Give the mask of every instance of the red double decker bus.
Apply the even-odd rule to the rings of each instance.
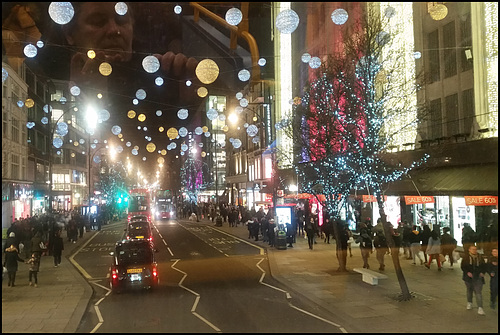
[[[128,213],[128,221],[129,223],[132,217],[138,215],[143,215],[147,217],[150,223],[152,218],[151,212],[152,208],[151,207],[151,197],[150,193],[148,189],[129,189]]]

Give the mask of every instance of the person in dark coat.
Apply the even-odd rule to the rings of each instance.
[[[15,285],[15,281],[16,275],[18,268],[18,262],[24,262],[24,260],[19,257],[19,252],[15,245],[11,244],[5,251],[5,256],[4,265],[7,269],[8,273],[8,286],[14,287]]]
[[[10,232],[4,246],[4,254],[6,249],[13,245],[19,250],[19,243],[16,237],[16,236],[15,232]]]
[[[450,263],[450,268],[453,268],[454,261],[453,256],[453,252],[456,248],[457,246],[457,241],[448,233],[450,232],[450,228],[446,227],[443,229],[443,233],[441,236],[441,252],[445,258],[448,254],[448,259]]]
[[[369,269],[368,259],[370,254],[373,252],[373,244],[372,239],[369,233],[369,229],[365,223],[361,223],[360,226],[360,234],[356,241],[356,243],[360,243],[360,248],[361,254],[363,261],[363,268]]]
[[[427,251],[427,247],[429,239],[431,236],[431,232],[430,227],[426,224],[425,224],[421,233],[420,232],[421,244],[421,250],[424,254],[424,259],[426,264],[428,261],[428,259],[426,251]]]
[[[58,266],[61,262],[62,252],[64,249],[64,244],[63,239],[61,236],[61,231],[57,230],[53,239],[51,247],[53,258],[54,256],[54,267],[58,267]]]
[[[43,251],[40,245],[41,242],[43,242],[42,237],[41,238],[42,234],[39,230],[32,238],[31,241],[31,252],[33,253],[37,253],[38,256],[41,257]]]
[[[486,265],[482,257],[477,252],[477,247],[474,245],[470,245],[468,252],[462,260],[461,264],[461,268],[463,272],[462,278],[465,283],[467,290],[467,310],[471,310],[473,306],[472,303],[473,293],[475,293],[478,310],[478,315],[485,315],[483,308],[482,292],[482,288],[485,282],[484,277],[485,273],[487,270]]]
[[[375,248],[377,261],[379,262],[379,268],[380,272],[385,270],[385,266],[384,259],[385,255],[388,251],[389,250],[386,238],[383,230],[377,230],[375,234],[375,236],[373,240],[373,244]]]
[[[488,259],[487,268],[488,273],[490,277],[490,308],[495,310],[496,306],[498,297],[498,247],[492,247],[491,254]]]
[[[468,252],[470,246],[474,245],[477,241],[477,235],[475,231],[471,228],[469,223],[464,223],[464,226],[462,230],[462,243],[464,250],[465,256],[467,256]]]
[[[268,237],[269,241],[269,245],[270,247],[274,247],[276,243],[276,233],[275,231],[276,227],[275,220],[271,218],[269,220]]]
[[[308,221],[305,225],[305,230],[308,240],[309,249],[313,250],[314,241],[314,237],[316,233],[317,235],[316,228],[316,227],[313,216],[312,218],[311,216]]]

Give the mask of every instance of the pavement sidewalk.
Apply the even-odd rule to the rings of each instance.
[[[68,259],[94,235],[96,231],[84,232],[84,236],[75,243],[69,242],[63,232],[64,248],[61,264],[55,268],[52,256],[42,256],[40,268],[38,275],[38,287],[28,286],[29,265],[20,262],[16,277],[16,287],[7,287],[8,278],[6,274],[2,282],[2,333],[75,333],[93,293],[91,286]],[[21,259],[25,259],[23,254]]]

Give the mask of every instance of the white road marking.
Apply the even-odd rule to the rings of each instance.
[[[256,265],[257,269],[258,268],[262,271],[262,275],[259,281],[260,283],[261,284],[271,288],[277,290],[286,294],[286,297],[288,301],[289,306],[305,314],[332,325],[340,329],[343,333],[347,333],[347,331],[340,325],[309,312],[295,306],[290,301],[292,297],[291,296],[287,291],[264,282],[263,282],[266,272],[260,267],[260,263],[265,259],[263,258],[262,257]]]
[[[183,278],[179,281],[178,286],[195,295],[195,301],[192,306],[191,311],[194,315],[204,322],[217,332],[221,333],[222,331],[217,327],[200,315],[196,312],[196,308],[200,299],[200,295],[196,292],[182,285],[182,283],[187,276],[187,273],[179,269],[175,268],[175,266],[179,260],[180,259],[176,259],[174,263],[175,264],[172,264],[171,268],[183,274]]]

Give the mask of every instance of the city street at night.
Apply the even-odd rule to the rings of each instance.
[[[2,333],[498,333],[498,2],[2,2]]]

